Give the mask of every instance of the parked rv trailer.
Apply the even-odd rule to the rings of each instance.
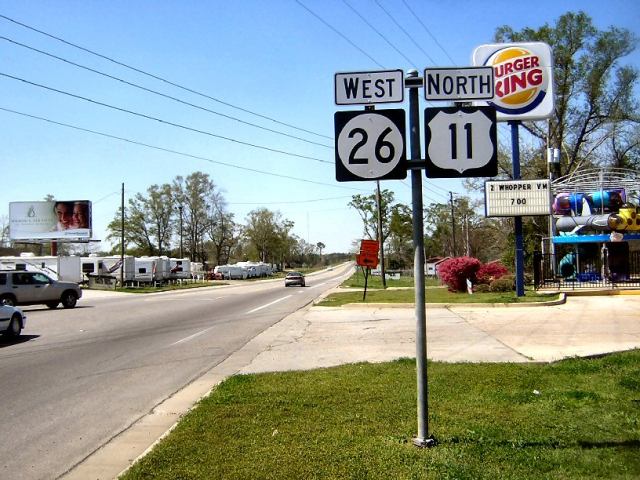
[[[191,278],[195,280],[201,280],[205,278],[204,264],[201,262],[190,262],[190,264]]]
[[[261,262],[252,262],[248,261],[246,262],[237,262],[236,265],[246,269],[248,273],[248,278],[262,277],[271,276],[273,273],[272,265]]]
[[[170,278],[170,263],[168,257],[152,257],[144,256],[144,257],[135,257],[135,267],[134,280],[143,283],[164,282]]]
[[[243,268],[247,273],[247,278],[255,278],[259,276],[258,270],[257,267],[258,264],[255,262],[238,262],[234,265],[241,268]]]
[[[122,264],[120,256],[100,256],[94,254],[81,258],[81,269],[84,281],[88,281],[88,276],[110,276],[119,281],[121,277]],[[124,282],[129,282],[134,280],[135,266],[135,257],[131,256],[124,256],[124,270],[122,274]]]
[[[80,265],[81,260],[79,256],[59,256],[57,264],[57,279],[61,281],[73,282],[78,284],[82,282],[82,277]]]
[[[214,274],[218,273],[222,275],[223,279],[244,279],[248,278],[248,273],[246,269],[242,267],[234,265],[223,265],[221,266],[216,266],[214,269]]]
[[[190,259],[183,258],[185,259],[170,258],[170,277],[173,279],[192,279],[191,268],[191,263]]]
[[[124,282],[130,282],[134,280],[135,274],[135,256],[126,256],[122,259],[118,254],[113,256],[109,256],[103,257],[103,263],[106,268],[106,274],[115,277],[119,282],[122,272],[122,278]]]

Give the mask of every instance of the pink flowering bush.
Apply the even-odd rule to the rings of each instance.
[[[438,265],[438,273],[441,280],[448,286],[448,290],[454,292],[467,292],[467,287],[466,280],[468,279],[475,284],[477,280],[476,275],[482,264],[478,259],[466,256],[447,259]]]
[[[489,285],[495,280],[499,279],[504,276],[508,274],[508,270],[500,261],[496,261],[481,265],[476,274],[476,279],[479,284],[485,284]]]

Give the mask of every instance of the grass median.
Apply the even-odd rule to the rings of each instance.
[[[445,286],[426,289],[425,298],[427,303],[443,303],[447,304],[464,303],[506,303],[541,302],[559,299],[557,294],[538,294],[532,291],[527,291],[524,297],[519,297],[513,292],[495,292],[470,294],[449,292]],[[331,294],[318,303],[317,306],[340,306],[352,303],[415,303],[415,292],[411,288],[398,290],[375,290],[367,291],[365,299],[363,301],[363,291],[339,292]]]
[[[159,445],[124,475],[124,479],[364,479],[527,479],[640,478],[640,350],[593,359],[572,359],[550,364],[429,364],[429,407],[430,429],[440,444],[430,449],[417,449],[410,442],[417,429],[415,361],[407,360],[378,364],[356,364],[312,371],[232,376],[216,388],[208,397],[201,401]]]

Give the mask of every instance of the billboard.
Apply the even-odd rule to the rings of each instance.
[[[475,103],[479,105],[487,104],[496,108],[498,121],[517,120],[537,120],[549,118],[553,115],[554,103],[553,55],[550,46],[541,42],[526,42],[522,43],[490,44],[477,47],[473,53],[472,60],[474,65],[492,67],[494,71],[494,85],[495,95],[491,101]]]
[[[90,240],[92,233],[91,202],[87,200],[73,200],[69,201],[44,201],[22,202],[11,202],[9,206],[10,239],[14,241],[41,241],[48,240],[75,241]]]

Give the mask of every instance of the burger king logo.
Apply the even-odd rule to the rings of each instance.
[[[474,64],[480,65],[491,66],[494,72],[494,98],[487,103],[496,108],[499,117],[505,118],[539,119],[549,117],[553,111],[553,84],[551,67],[552,63],[550,47],[543,43],[523,43],[515,44],[490,45],[478,47],[474,53]]]

